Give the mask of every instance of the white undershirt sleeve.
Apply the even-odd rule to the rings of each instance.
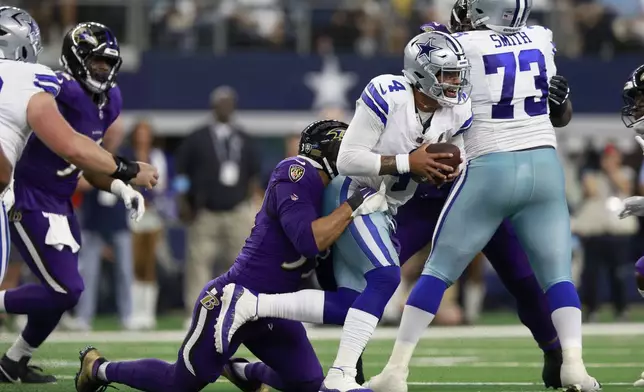
[[[378,176],[381,164],[381,155],[372,151],[378,142],[382,133],[384,132],[384,125],[376,116],[371,114],[361,101],[358,101],[354,116],[345,132],[339,151],[337,162],[337,169],[341,175],[350,176]]]

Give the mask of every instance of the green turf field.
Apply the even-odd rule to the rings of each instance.
[[[541,354],[527,335],[527,330],[520,326],[484,326],[482,327],[436,328],[428,332],[416,352],[412,364],[410,379],[410,391],[448,391],[452,392],[479,391],[543,391],[540,381]],[[78,365],[77,350],[87,344],[93,344],[111,360],[123,360],[144,357],[154,357],[173,361],[182,336],[181,332],[166,331],[137,334],[113,332],[98,332],[89,334],[69,333],[57,333],[48,344],[41,349],[33,361],[60,377],[58,385],[35,386],[0,385],[1,392],[24,391],[45,391],[60,392],[74,391],[73,378]],[[620,391],[637,390],[630,385],[644,369],[642,346],[644,339],[644,323],[632,324],[599,324],[585,327],[585,361],[591,373],[603,383],[605,391]],[[368,348],[365,359],[367,376],[374,375],[385,365],[395,336],[395,328],[381,328]],[[331,364],[337,348],[338,329],[318,328],[309,331],[324,368]],[[226,382],[218,382],[206,391],[232,392],[236,389]],[[6,334],[0,339],[0,350],[4,351],[14,336]],[[120,391],[132,390],[118,385]],[[243,349],[238,355],[250,355]]]

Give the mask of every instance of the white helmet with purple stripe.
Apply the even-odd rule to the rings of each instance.
[[[468,15],[474,28],[484,26],[496,32],[503,34],[511,34],[516,33],[522,29],[526,24],[532,7],[532,0],[468,0]]]

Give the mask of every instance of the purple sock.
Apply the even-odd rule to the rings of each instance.
[[[106,377],[109,382],[113,382],[125,385],[142,391],[151,392],[197,392],[204,388],[207,384],[202,382],[197,379],[185,369],[173,364],[156,359],[141,359],[143,360],[116,362],[111,362],[107,365],[106,372]]]
[[[575,307],[581,309],[581,305],[579,297],[574,284],[570,281],[562,281],[564,282],[559,282],[551,286],[546,292],[546,294],[551,312],[563,307]]]
[[[364,311],[380,319],[388,302],[393,295],[400,282],[400,268],[396,266],[392,266],[374,269],[365,274],[367,285],[363,293],[358,296],[351,307]]]
[[[534,274],[530,276],[514,280],[505,281],[503,282],[508,291],[513,295],[517,302],[517,312],[521,321],[526,327],[530,329],[534,339],[543,351],[561,348],[558,338],[557,333],[550,316],[550,311],[547,299]]]
[[[340,288],[335,292],[327,291],[325,293],[325,299],[323,320],[324,324],[343,325],[347,312],[360,294],[359,292],[346,288]]]
[[[436,277],[429,275],[422,275],[411,292],[406,304],[412,306],[434,315],[436,314],[442,300],[444,293],[448,286],[446,282]]]
[[[244,374],[247,380],[252,381],[258,381],[278,390],[284,390],[286,384],[279,375],[279,374],[262,362],[254,362],[256,363],[251,363],[244,367]]]

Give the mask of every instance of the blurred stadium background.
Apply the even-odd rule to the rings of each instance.
[[[108,25],[120,40],[124,61],[118,81],[124,97],[123,132],[111,148],[130,148],[151,156],[145,131],[151,131],[157,159],[167,166],[165,186],[151,198],[146,226],[125,227],[124,211],[81,186],[75,201],[81,215],[85,214],[84,247],[90,243],[102,261],[99,279],[85,284],[97,296],[83,300],[97,303],[95,320],[91,306],[68,316],[60,327],[72,330],[139,329],[182,329],[187,314],[183,307],[192,289],[229,267],[239,247],[238,235],[247,235],[262,197],[262,190],[276,162],[297,151],[296,137],[301,129],[312,120],[328,117],[349,121],[360,91],[374,75],[400,72],[402,49],[424,21],[447,22],[454,0],[26,0],[2,2],[27,9],[38,20],[47,45],[41,61],[57,69],[63,33],[77,22],[94,21]],[[628,74],[644,61],[644,0],[535,0],[530,23],[541,23],[554,31],[558,52],[558,73],[569,79],[575,114],[570,126],[559,130],[560,154],[565,164],[575,243],[575,275],[589,322],[644,321],[633,277],[633,264],[644,252],[644,221],[615,219],[621,198],[644,192],[641,150],[620,120],[621,91]],[[518,324],[512,300],[482,257],[442,303],[442,324]],[[200,159],[207,149],[214,158],[236,161],[243,170],[227,178]],[[124,273],[137,289],[127,291],[135,312],[117,317],[119,282]],[[146,286],[158,286],[158,300],[150,293],[156,321],[130,319],[145,306]],[[188,147],[184,140],[197,130],[211,129],[213,144]],[[17,260],[4,286],[32,279]],[[412,284],[424,257],[404,267],[406,282]],[[185,179],[193,175],[212,185],[196,192]],[[213,263],[197,267],[189,255],[207,255]],[[396,307],[404,301],[404,289],[389,315],[388,323],[396,325]],[[220,115],[233,114],[228,125],[213,119],[215,105]],[[5,329],[14,330],[21,318],[3,321]],[[114,209],[114,213],[100,214],[88,204]],[[87,252],[81,255],[81,268],[92,263]],[[199,268],[210,268],[213,272],[199,279]],[[244,146],[240,157],[235,156],[238,141]],[[200,240],[214,245],[199,247]]]

